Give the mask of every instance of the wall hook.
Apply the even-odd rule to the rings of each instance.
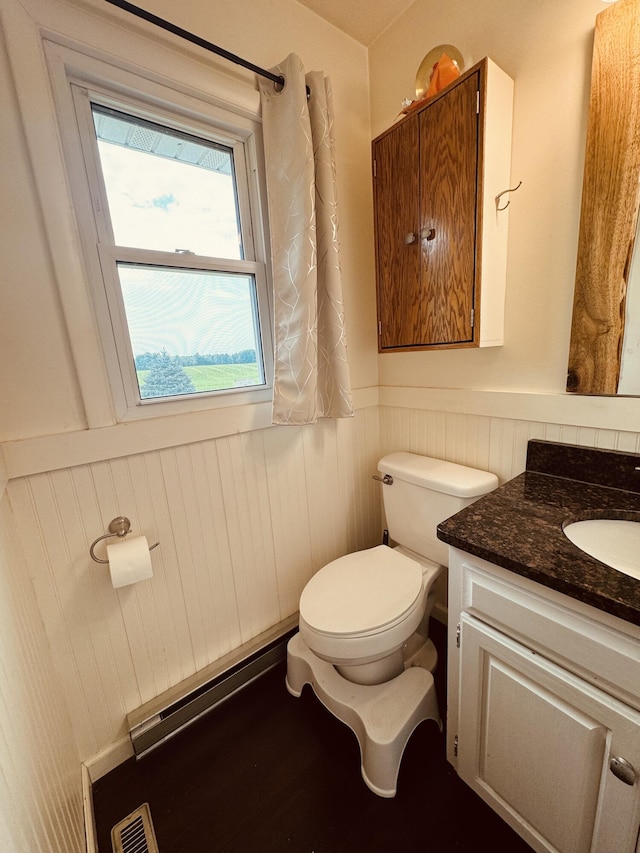
[[[90,547],[89,552],[92,559],[96,562],[104,564],[108,563],[109,561],[97,557],[94,552],[96,544],[102,540],[116,536],[117,537],[123,539],[131,530],[130,520],[126,517],[120,516],[113,519],[109,525],[109,532],[95,539]],[[159,545],[159,541],[150,546],[149,550],[151,550]]]
[[[505,190],[500,193],[495,197],[496,209],[498,211],[502,211],[506,209],[509,205],[511,201],[507,201],[507,203],[503,207],[499,207],[499,199],[507,193],[515,192],[522,184],[521,180],[516,187]]]

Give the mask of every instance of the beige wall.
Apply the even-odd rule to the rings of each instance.
[[[640,451],[640,400],[570,399],[563,393],[569,334],[592,31],[600,0],[458,0],[444,4],[418,0],[368,52],[292,0],[243,0],[211,9],[210,0],[149,0],[145,7],[268,68],[294,50],[308,69],[322,68],[333,80],[348,347],[358,408],[355,419],[305,428],[269,427],[252,412],[211,421],[202,416],[118,427],[87,392],[82,355],[96,344],[74,240],[51,238],[74,231],[37,25],[135,58],[142,65],[178,75],[188,72],[194,84],[206,86],[223,65],[175,43],[96,0],[3,0],[0,12],[10,58],[0,49],[3,114],[0,179],[13,201],[0,209],[3,290],[0,317],[0,450],[0,490],[11,479],[0,508],[0,572],[8,626],[14,618],[26,630],[15,634],[15,646],[0,635],[0,664],[20,676],[39,659],[50,663],[46,673],[9,682],[1,700],[24,724],[1,763],[11,762],[18,792],[31,778],[27,733],[37,747],[45,789],[16,810],[10,792],[0,798],[0,838],[19,853],[39,849],[72,849],[79,834],[78,788],[69,783],[69,768],[123,738],[125,713],[295,611],[297,596],[309,573],[334,555],[376,543],[381,525],[377,486],[370,478],[378,454],[393,449],[413,450],[494,470],[503,480],[523,470],[527,438],[535,437]],[[494,350],[377,356],[369,140],[392,121],[426,51],[439,42],[457,43],[470,64],[488,53],[516,82],[513,177],[524,185],[512,200],[505,346]],[[103,569],[88,560],[88,545],[118,513],[130,514],[135,528],[158,540],[152,582],[114,591]],[[253,75],[227,68],[228,79],[249,105],[258,103]],[[41,806],[56,789],[62,822],[33,831]],[[53,704],[56,732],[40,726],[42,710],[56,692],[67,705]]]
[[[0,43],[0,95],[2,102],[0,182],[12,203],[1,205],[2,303],[0,314],[0,582],[3,613],[0,646],[2,681],[0,847],[18,853],[81,850],[80,762],[126,741],[126,713],[295,612],[301,587],[315,568],[342,553],[376,543],[381,531],[380,509],[370,479],[379,445],[376,399],[375,315],[373,281],[367,58],[365,49],[292,0],[239,0],[232,4],[149,2],[145,7],[267,68],[296,51],[307,69],[324,69],[333,83],[347,336],[358,409],[355,418],[306,428],[254,429],[269,422],[257,408],[117,426],[101,395],[105,377],[95,367],[96,338],[59,145],[38,27],[137,62],[151,72],[186,80],[206,92],[220,74],[250,112],[259,109],[255,76],[172,40],[97,0],[3,0],[0,15],[6,41]],[[108,568],[91,562],[87,548],[116,514],[130,516],[134,528],[161,542],[153,554],[154,580],[116,592],[109,583]]]
[[[0,101],[4,106],[0,132],[0,146],[5,155],[0,161],[0,181],[3,188],[3,199],[12,199],[0,205],[0,245],[2,252],[2,309],[0,313],[0,332],[2,368],[0,372],[0,441],[45,432],[48,424],[61,431],[75,424],[83,426],[83,415],[75,384],[75,373],[63,320],[59,295],[56,288],[44,225],[26,145],[26,139],[6,50],[5,37],[0,40]],[[6,9],[0,11],[6,33]]]
[[[595,15],[606,8],[600,0],[536,0],[479,0],[471,5],[463,0],[444,3],[417,0],[369,50],[372,135],[380,133],[397,116],[402,98],[414,96],[415,74],[424,55],[435,45],[449,42],[459,47],[468,68],[487,54],[515,80],[514,122],[512,152],[512,187],[522,180],[522,188],[511,197],[505,332],[505,346],[493,349],[380,355],[379,360],[380,385],[512,391],[561,395],[557,402],[563,417],[580,419],[584,404],[571,405],[564,392],[566,377],[578,231],[588,94]],[[640,401],[607,403],[611,426],[616,427],[623,410],[634,414],[636,424],[640,422]],[[593,400],[593,409],[602,409],[602,401]]]
[[[250,112],[260,113],[255,75],[179,40],[97,0],[66,3],[53,0],[6,1],[1,10],[9,62],[1,52],[8,73],[3,75],[3,149],[12,153],[0,163],[0,179],[15,201],[2,209],[3,276],[10,287],[0,320],[5,362],[13,367],[0,373],[0,397],[9,403],[0,411],[0,440],[9,441],[107,426],[114,424],[96,342],[96,333],[62,158],[50,87],[38,26],[124,59],[134,57],[149,74],[164,75],[215,97],[222,89],[213,81],[216,74]],[[375,387],[377,380],[375,353],[371,200],[368,155],[370,134],[366,50],[292,0],[263,3],[251,0],[230,4],[217,4],[214,15],[208,2],[181,3],[179,16],[174,3],[149,3],[146,8],[268,69],[294,51],[308,70],[323,69],[332,80],[336,116],[335,131],[341,217],[340,230],[348,343],[354,388]]]

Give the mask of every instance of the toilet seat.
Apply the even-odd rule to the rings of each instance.
[[[318,571],[305,586],[300,599],[300,621],[316,634],[329,638],[362,638],[385,632],[405,621],[422,602],[423,578],[422,566],[414,560],[384,545],[346,555],[328,564]]]

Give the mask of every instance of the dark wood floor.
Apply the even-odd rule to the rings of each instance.
[[[284,685],[285,663],[265,674],[177,736],[139,761],[131,759],[95,783],[93,797],[100,853],[111,853],[110,828],[143,803],[149,803],[160,853],[387,853],[391,851],[475,851],[482,849],[512,853],[530,853],[530,848],[461,782],[445,759],[444,738],[433,722],[422,723],[412,735],[402,760],[396,798],[383,800],[372,793],[361,780],[358,744],[352,732],[323,708],[307,685],[300,700],[289,695]],[[445,693],[444,675],[446,650],[442,649],[436,681],[442,703]],[[431,633],[440,648],[444,640],[444,628],[435,622]]]

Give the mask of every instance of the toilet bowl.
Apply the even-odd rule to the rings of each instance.
[[[433,603],[432,586],[442,571],[442,567],[403,548],[381,545],[376,547],[344,556],[328,564],[312,577],[301,594],[299,627],[301,636],[308,648],[320,658],[333,664],[339,673],[352,682],[360,684],[381,684],[400,674],[405,667],[404,649],[411,648],[412,660],[429,661],[428,669],[434,670],[437,658],[434,646],[428,638],[428,621]]]

